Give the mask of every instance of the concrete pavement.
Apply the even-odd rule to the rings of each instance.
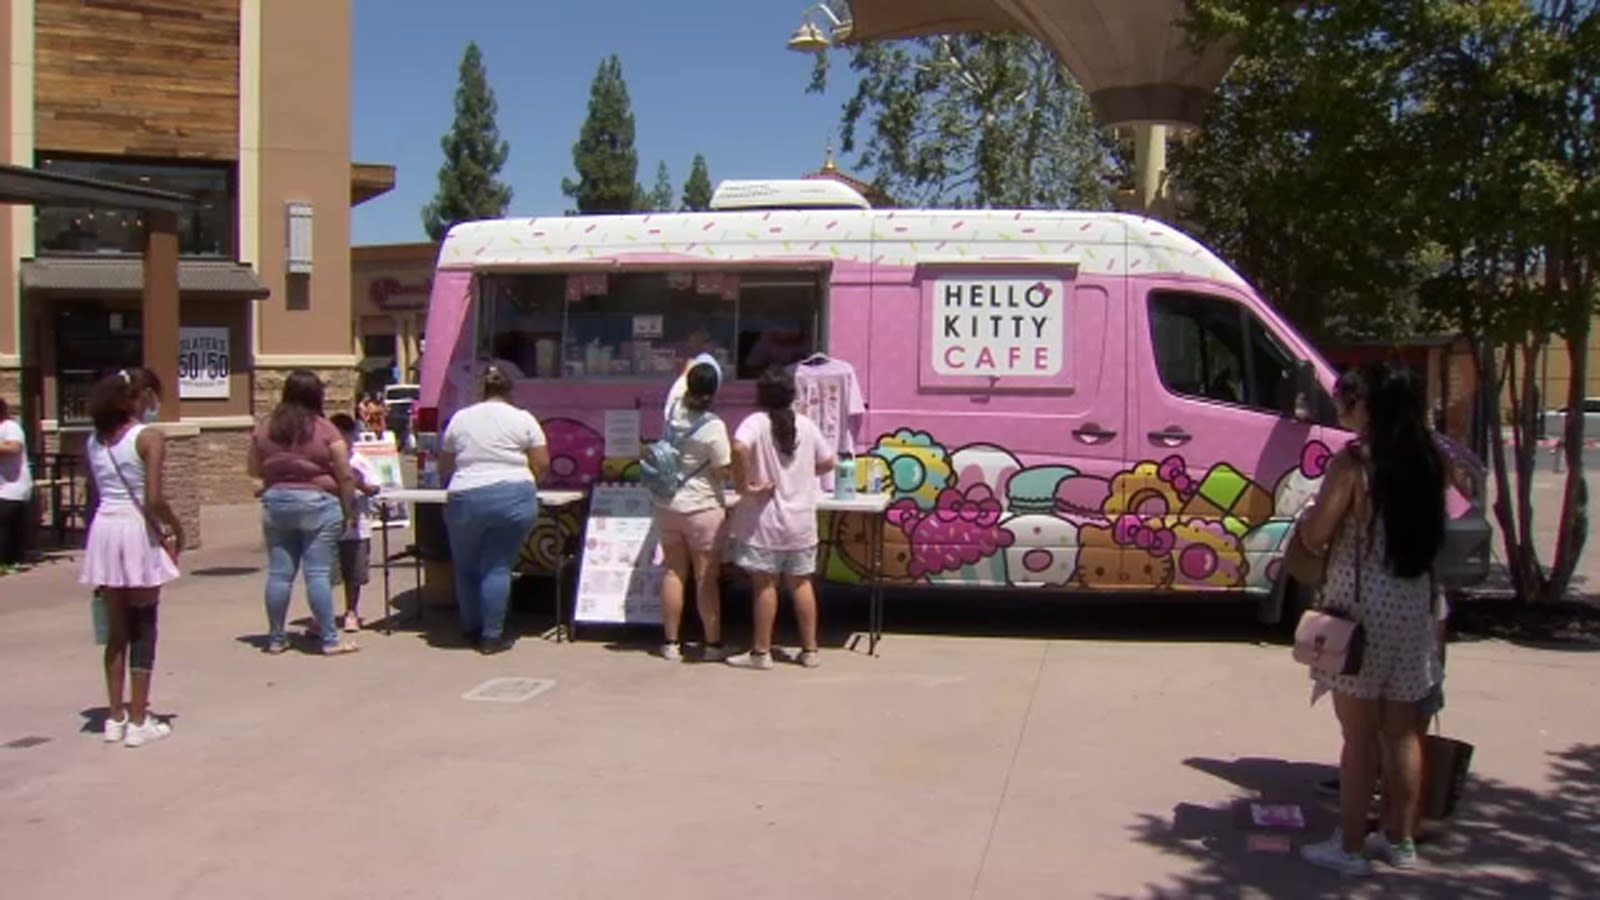
[[[174,737],[138,751],[106,746],[85,729],[104,702],[85,598],[65,564],[0,582],[0,741],[0,829],[0,893],[9,898],[417,897],[708,898],[1412,897],[1592,896],[1600,871],[1593,849],[1600,829],[1600,654],[1533,650],[1486,641],[1452,647],[1446,730],[1478,745],[1465,808],[1424,849],[1428,869],[1353,886],[1286,856],[1248,851],[1235,802],[1250,797],[1306,804],[1317,839],[1331,826],[1331,806],[1311,791],[1335,756],[1337,734],[1326,702],[1308,710],[1308,684],[1286,651],[1242,625],[1191,626],[1195,618],[1154,608],[1062,616],[1032,638],[890,634],[876,659],[830,647],[822,669],[756,673],[656,661],[629,634],[559,646],[532,637],[498,658],[434,646],[418,631],[362,635],[363,652],[349,658],[265,657],[246,641],[262,632],[260,557],[248,512],[214,511],[207,542],[164,601],[156,709],[174,717]],[[553,679],[554,687],[523,703],[473,702],[461,695],[495,676]],[[832,641],[843,645],[858,608],[831,608]]]

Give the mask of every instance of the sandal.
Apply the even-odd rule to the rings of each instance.
[[[269,655],[280,655],[284,653],[290,648],[286,641],[274,641],[267,644],[265,648],[265,653]]]
[[[346,614],[343,618],[343,622],[342,626],[345,633],[359,633],[364,627],[364,621],[356,614],[352,612]]]
[[[359,651],[360,647],[354,642],[343,641],[338,644],[329,646],[324,646],[321,651],[323,656],[336,656],[354,653]]]

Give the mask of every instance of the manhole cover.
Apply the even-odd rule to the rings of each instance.
[[[475,701],[511,703],[525,702],[555,686],[555,680],[518,677],[504,677],[487,680],[462,696],[464,700]]]
[[[50,742],[51,738],[38,736],[28,736],[8,742],[1,746],[7,749],[26,749],[41,745]]]

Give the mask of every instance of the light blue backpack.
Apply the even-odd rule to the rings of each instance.
[[[673,414],[667,417],[663,437],[647,446],[642,455],[640,467],[640,482],[660,501],[669,502],[687,482],[705,470],[711,464],[709,459],[688,473],[683,473],[682,446],[711,422],[717,420],[717,416],[709,412],[703,413],[692,422],[681,425],[675,424],[677,404],[673,404]]]

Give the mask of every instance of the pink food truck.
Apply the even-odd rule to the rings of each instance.
[[[637,477],[637,455],[606,456],[607,411],[638,410],[645,441],[659,435],[663,399],[686,358],[708,351],[728,372],[718,411],[734,424],[752,407],[754,379],[771,364],[819,368],[813,411],[856,457],[856,480],[889,492],[883,578],[889,585],[1040,589],[1064,596],[1108,590],[1148,596],[1169,592],[1254,598],[1269,621],[1280,617],[1285,601],[1279,559],[1297,514],[1316,490],[1331,453],[1350,437],[1337,429],[1330,392],[1337,373],[1240,276],[1202,245],[1167,224],[1130,215],[1089,212],[874,209],[842,183],[724,182],[710,212],[497,220],[458,224],[442,244],[431,297],[421,383],[422,429],[471,401],[474,382],[490,359],[522,374],[515,399],[542,419],[554,462],[545,486],[577,488]],[[1441,438],[1466,492],[1452,494],[1450,538],[1440,577],[1452,587],[1480,582],[1487,574],[1489,533],[1482,506],[1483,467],[1466,450]],[[825,516],[820,568],[829,582],[867,581],[871,527],[857,515]],[[549,565],[556,534],[576,532],[542,522],[524,554],[529,565]]]

